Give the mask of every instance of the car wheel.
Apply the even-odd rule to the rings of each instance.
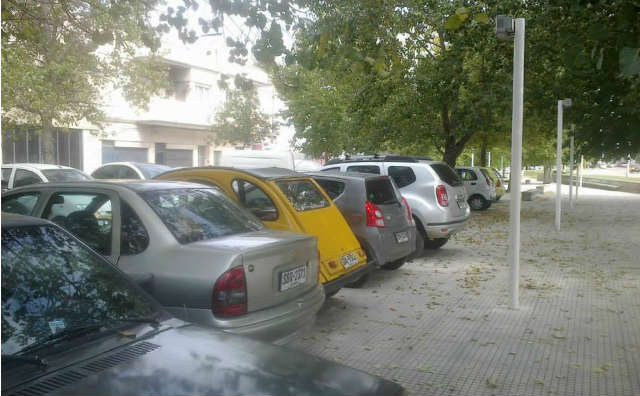
[[[402,266],[406,263],[407,259],[408,258],[404,257],[403,258],[384,264],[380,267],[384,270],[396,270]]]
[[[472,210],[485,210],[489,207],[487,206],[488,202],[485,198],[480,195],[474,195],[469,198],[468,202]]]
[[[414,259],[419,258],[423,255],[424,249],[424,242],[426,238],[426,232],[424,228],[418,219],[414,215],[414,220],[416,227],[416,247],[414,251],[407,257],[407,261],[410,261]]]
[[[362,276],[357,280],[353,282],[346,284],[345,287],[352,288],[359,288],[363,286],[367,281],[369,277],[369,274],[366,274]]]
[[[449,238],[439,238],[429,239],[427,236],[424,241],[424,245],[425,249],[428,249],[433,250],[441,248],[443,246],[448,242]]]

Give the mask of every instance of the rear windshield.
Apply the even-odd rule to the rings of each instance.
[[[45,170],[40,170],[48,180],[50,182],[80,181],[85,180],[90,180],[90,177],[78,170],[74,169],[49,169]]]
[[[146,179],[150,179],[158,175],[168,171],[172,169],[171,167],[163,165],[155,164],[135,164],[141,172],[142,172]]]
[[[493,175],[491,175],[489,171],[487,169],[481,168],[480,167],[480,171],[484,174],[483,175],[486,177],[491,179]]]
[[[140,194],[153,209],[179,242],[183,244],[263,229],[262,223],[249,212],[239,206],[219,191],[208,189],[177,189],[157,191],[148,191]]]
[[[330,204],[312,182],[308,180],[289,180],[285,181],[279,181],[276,183],[296,210],[301,212],[311,210],[329,207]]]
[[[448,165],[444,163],[434,163],[430,165],[434,171],[438,174],[439,178],[444,182],[452,186],[458,186],[463,184],[459,177],[453,169]]]
[[[391,204],[398,203],[397,195],[390,179],[385,177],[386,178],[378,178],[365,181],[366,183],[367,200],[372,203],[378,205]]]

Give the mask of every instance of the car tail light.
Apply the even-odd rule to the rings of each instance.
[[[374,227],[384,227],[385,225],[383,215],[379,208],[374,204],[370,202],[366,202],[365,206],[367,222],[367,226]]]
[[[411,208],[407,201],[403,196],[402,198],[403,204],[404,204],[407,210],[407,213],[409,224],[411,224],[413,223],[412,212]]]
[[[231,317],[246,314],[247,310],[247,295],[245,274],[242,266],[238,266],[230,269],[218,278],[214,286],[211,309],[214,315],[218,317]]]
[[[446,207],[449,205],[448,196],[446,189],[444,185],[438,185],[436,188],[436,194],[438,202],[441,206]]]

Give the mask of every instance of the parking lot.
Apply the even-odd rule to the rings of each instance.
[[[522,237],[520,299],[521,308],[517,311],[509,310],[508,269],[507,262],[508,196],[485,212],[474,212],[467,227],[439,251],[431,252],[395,271],[377,271],[362,289],[344,289],[327,302],[320,312],[313,328],[289,346],[373,373],[403,384],[409,394],[564,395],[623,395],[640,394],[640,246],[640,199],[638,195],[583,189],[575,209],[565,213],[560,234],[553,229],[553,194],[546,194],[530,202],[522,202]]]

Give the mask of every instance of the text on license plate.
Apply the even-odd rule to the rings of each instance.
[[[300,285],[305,283],[307,278],[306,270],[306,266],[302,266],[291,270],[285,271],[280,274],[280,291],[283,291],[294,288]]]
[[[345,269],[347,269],[357,264],[358,263],[358,259],[354,253],[348,253],[344,255],[343,255],[340,260]]]
[[[398,243],[405,243],[409,241],[409,237],[407,232],[399,232],[395,234],[396,239]]]

